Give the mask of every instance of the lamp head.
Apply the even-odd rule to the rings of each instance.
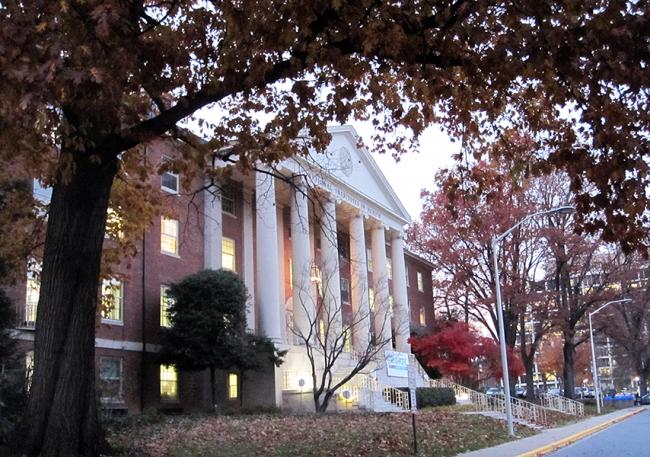
[[[575,212],[575,207],[573,206],[563,206],[555,208],[554,208],[548,211],[551,213],[564,214],[571,214]]]

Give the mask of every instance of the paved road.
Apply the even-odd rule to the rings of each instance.
[[[549,457],[645,457],[650,456],[650,410],[645,411],[575,443],[550,454]]]

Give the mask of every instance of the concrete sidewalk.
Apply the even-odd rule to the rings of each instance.
[[[465,453],[459,455],[459,457],[513,457],[521,455],[566,439],[582,432],[615,420],[627,415],[640,408],[628,408],[600,416],[592,417],[576,423],[556,428],[544,430],[533,436],[506,443],[493,447]]]

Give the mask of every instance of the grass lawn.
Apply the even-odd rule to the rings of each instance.
[[[111,423],[108,427],[108,440],[121,457],[205,457],[209,456],[230,457],[257,456],[299,457],[322,456],[412,456],[411,414],[383,414],[345,413],[320,416],[310,415],[194,416],[163,417],[154,421],[145,416],[129,418],[124,421]],[[508,440],[505,423],[479,415],[463,414],[453,408],[432,408],[421,411],[416,415],[419,454],[429,456],[450,456],[467,451],[496,445]],[[518,436],[530,436],[534,431],[518,426]]]

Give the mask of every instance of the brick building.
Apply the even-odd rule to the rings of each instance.
[[[179,372],[174,366],[160,366],[155,360],[161,326],[168,325],[166,287],[203,268],[227,268],[239,274],[248,288],[247,329],[271,337],[280,348],[290,350],[282,367],[269,366],[257,373],[218,372],[217,404],[225,409],[247,406],[288,406],[288,394],[295,391],[298,381],[308,378],[304,350],[295,335],[310,324],[310,313],[319,294],[329,307],[341,311],[333,331],[350,333],[347,358],[351,361],[355,350],[379,335],[392,339],[393,352],[410,354],[409,337],[411,328],[433,324],[432,265],[404,249],[403,228],[411,219],[366,149],[357,147],[357,134],[351,126],[332,127],[333,140],[325,155],[285,160],[273,172],[293,180],[293,184],[265,173],[236,174],[222,183],[219,197],[207,191],[193,208],[180,190],[179,176],[169,172],[155,178],[164,196],[166,215],[152,221],[135,257],[122,267],[126,280],[119,282],[103,282],[102,293],[113,305],[99,317],[96,335],[96,364],[99,389],[104,405],[136,413],[144,408],[199,409],[210,407],[208,374],[201,372]],[[17,335],[27,352],[34,335],[38,297],[38,280],[30,275],[26,283],[11,290],[19,316]],[[158,164],[176,153],[171,143],[158,142],[148,146],[147,160]],[[381,359],[375,368],[378,382],[395,387],[405,387],[407,379],[386,375]],[[35,184],[35,195],[47,201],[49,191]],[[363,316],[362,322],[350,329],[355,316]],[[197,189],[204,183],[194,182]]]

